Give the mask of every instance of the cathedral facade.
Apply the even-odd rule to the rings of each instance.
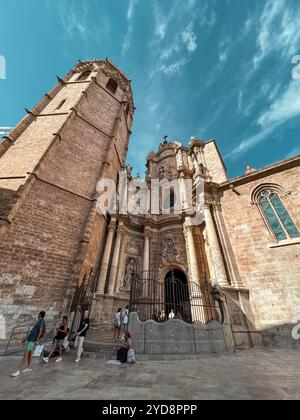
[[[193,137],[189,142],[165,141],[147,157],[145,182],[131,176],[131,167],[125,166],[134,113],[134,106],[130,80],[109,60],[79,63],[48,93],[0,143],[0,286],[0,302],[9,332],[14,325],[31,321],[37,311],[46,310],[48,319],[55,320],[65,313],[75,313],[80,306],[90,307],[94,329],[111,328],[113,310],[130,304],[145,320],[174,310],[184,321],[206,323],[213,319],[222,322],[224,315],[217,304],[222,301],[236,344],[253,344],[264,333],[276,334],[291,329],[294,319],[300,312],[300,186],[300,157],[295,157],[259,170],[248,168],[245,175],[228,180],[227,172],[215,140],[205,141]],[[151,190],[154,181],[169,183],[166,193],[159,193],[157,207],[152,195],[144,212],[122,212],[118,198],[115,211],[99,212],[99,198],[103,192],[99,188],[99,180],[108,179],[118,185],[122,173],[126,173],[126,183],[134,182],[138,191],[144,188]],[[190,206],[200,199],[200,216],[197,220]]]

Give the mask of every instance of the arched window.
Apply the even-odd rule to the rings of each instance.
[[[85,71],[79,75],[79,78],[78,76],[77,81],[86,81],[88,79],[92,72],[89,70],[87,70]]]
[[[266,220],[266,221],[276,237],[279,241],[288,239],[292,239],[300,237],[299,231],[292,219],[285,206],[279,194],[279,192],[272,188],[266,188],[261,190],[257,196],[257,202]]]
[[[109,90],[114,94],[116,93],[118,86],[118,84],[114,79],[110,78],[106,86],[108,90]]]

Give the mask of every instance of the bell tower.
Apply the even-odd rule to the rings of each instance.
[[[106,234],[107,219],[96,211],[97,194],[96,189],[97,182],[103,177],[116,181],[120,170],[124,169],[133,118],[134,108],[130,80],[114,65],[107,60],[80,62],[63,78],[57,77],[59,83],[31,110],[26,109],[27,115],[0,143],[0,234],[1,238],[0,259],[0,281],[1,287],[0,306],[7,316],[14,313],[14,323],[21,323],[35,315],[40,310],[46,310],[48,321],[70,310],[75,291],[86,282],[97,278]]]

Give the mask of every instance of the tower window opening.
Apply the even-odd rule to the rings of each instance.
[[[79,78],[78,76],[77,81],[86,81],[88,79],[92,72],[90,70],[86,70],[88,71],[85,71],[79,75]]]
[[[109,90],[114,94],[116,93],[118,86],[118,84],[114,79],[110,78],[106,86],[108,90]]]
[[[65,103],[67,99],[66,98],[62,100],[55,109],[55,111],[57,111],[61,109]]]

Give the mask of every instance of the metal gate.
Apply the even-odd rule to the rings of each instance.
[[[154,279],[148,272],[144,272],[142,275],[133,279],[132,284],[130,302],[130,307],[131,311],[137,312],[141,321],[152,319],[158,322],[164,322],[171,318],[180,319],[188,323],[192,323],[197,322],[206,323],[213,319],[222,322],[222,312],[218,304],[214,298],[214,292],[212,286],[205,280],[201,286],[193,282],[185,282],[180,279],[175,277],[173,271],[171,277],[167,278],[163,284]]]
[[[76,288],[73,298],[70,310],[69,320],[71,323],[71,327],[70,329],[72,334],[76,330],[79,324],[82,313],[87,310],[88,310],[90,313],[93,301],[96,285],[96,277],[93,271],[93,268],[91,268],[90,272],[84,275],[82,282],[80,286]]]

